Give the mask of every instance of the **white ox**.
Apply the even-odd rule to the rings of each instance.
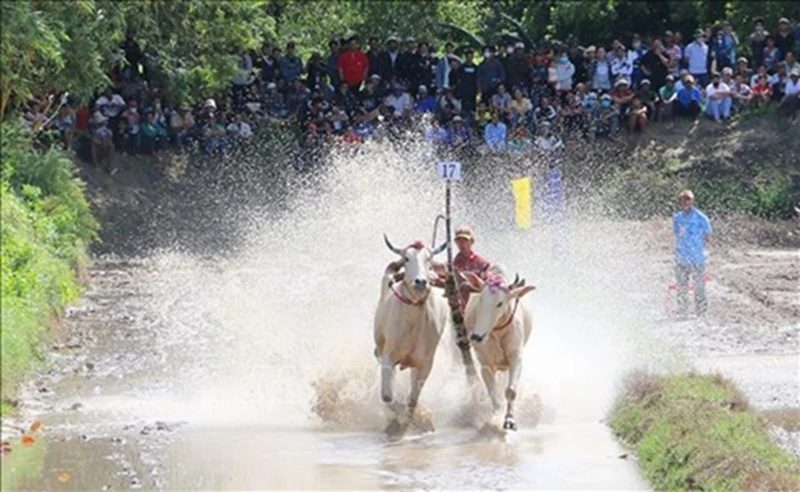
[[[532,328],[532,312],[519,300],[536,287],[526,285],[517,278],[511,285],[506,285],[503,277],[498,275],[490,277],[485,281],[471,272],[463,272],[463,276],[474,293],[470,295],[465,311],[465,326],[481,366],[481,372],[495,412],[501,408],[495,389],[497,371],[509,371],[507,387],[505,391],[507,406],[503,425],[504,429],[517,430],[517,425],[514,416],[514,408],[519,380],[521,375],[523,349],[529,338]]]
[[[392,403],[395,368],[398,364],[401,370],[411,368],[411,389],[408,401],[408,415],[413,416],[420,394],[432,368],[434,356],[440,339],[449,317],[449,309],[444,297],[431,293],[430,270],[432,257],[444,251],[446,243],[432,250],[418,241],[403,249],[395,248],[384,234],[387,247],[402,258],[386,271],[381,281],[380,299],[375,313],[374,326],[375,354],[381,365],[381,394],[383,402]],[[405,268],[401,281],[394,278],[398,267]]]

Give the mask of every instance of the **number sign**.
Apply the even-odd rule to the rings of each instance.
[[[452,161],[442,161],[437,163],[437,176],[440,181],[462,181],[462,171],[460,162]]]

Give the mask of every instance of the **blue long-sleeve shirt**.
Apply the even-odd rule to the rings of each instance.
[[[707,255],[705,247],[705,239],[712,231],[711,223],[705,214],[696,208],[692,207],[689,212],[681,211],[675,214],[673,221],[673,229],[676,239],[675,257],[677,262],[681,264],[704,264]]]
[[[694,99],[698,104],[702,104],[702,94],[700,90],[695,86],[690,89],[685,86],[679,90],[677,94],[677,99],[680,104],[684,106],[689,106]]]
[[[506,137],[507,129],[505,124],[501,122],[495,124],[491,122],[485,126],[484,135],[486,145],[491,149],[496,150],[501,150],[506,148]]]

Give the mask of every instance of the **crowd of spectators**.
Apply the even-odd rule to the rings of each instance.
[[[94,162],[106,160],[115,152],[154,153],[170,144],[183,145],[195,140],[205,152],[222,154],[247,143],[267,120],[299,128],[306,147],[335,139],[352,145],[377,136],[418,128],[413,122],[424,121],[424,139],[445,148],[521,152],[533,146],[554,147],[571,138],[612,138],[620,132],[644,132],[652,123],[703,116],[718,123],[758,106],[773,105],[793,119],[800,108],[800,64],[796,59],[800,30],[783,17],[772,34],[758,18],[751,34],[741,40],[728,22],[696,30],[689,41],[679,32],[666,31],[662,36],[633,36],[627,47],[620,38],[605,46],[580,47],[547,42],[533,49],[516,40],[500,46],[484,46],[480,62],[473,50],[446,43],[440,57],[429,43],[391,37],[382,45],[376,37],[368,38],[365,52],[356,36],[330,41],[327,54],[313,53],[304,63],[293,44],[263,47],[262,52],[237,55],[239,69],[229,90],[194,107],[165,101],[157,87],[152,88],[145,58],[133,38],[123,44],[128,63],[112,73],[113,84],[88,105],[73,111],[68,104],[61,106],[56,117],[43,122],[43,103],[35,103],[24,117],[26,124],[45,124],[58,132],[70,146],[76,132],[87,135]]]

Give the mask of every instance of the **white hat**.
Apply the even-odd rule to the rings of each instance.
[[[525,47],[524,43],[520,42],[518,42],[513,46],[516,48],[520,49],[524,49]]]
[[[204,105],[204,107],[209,108],[217,109],[217,106],[214,99],[212,98],[208,98],[210,99],[207,99]]]
[[[420,85],[418,89],[418,92],[423,92],[427,93],[427,87],[424,85]]]
[[[453,117],[452,121],[455,122],[460,122],[464,120],[458,115],[457,115]]]

